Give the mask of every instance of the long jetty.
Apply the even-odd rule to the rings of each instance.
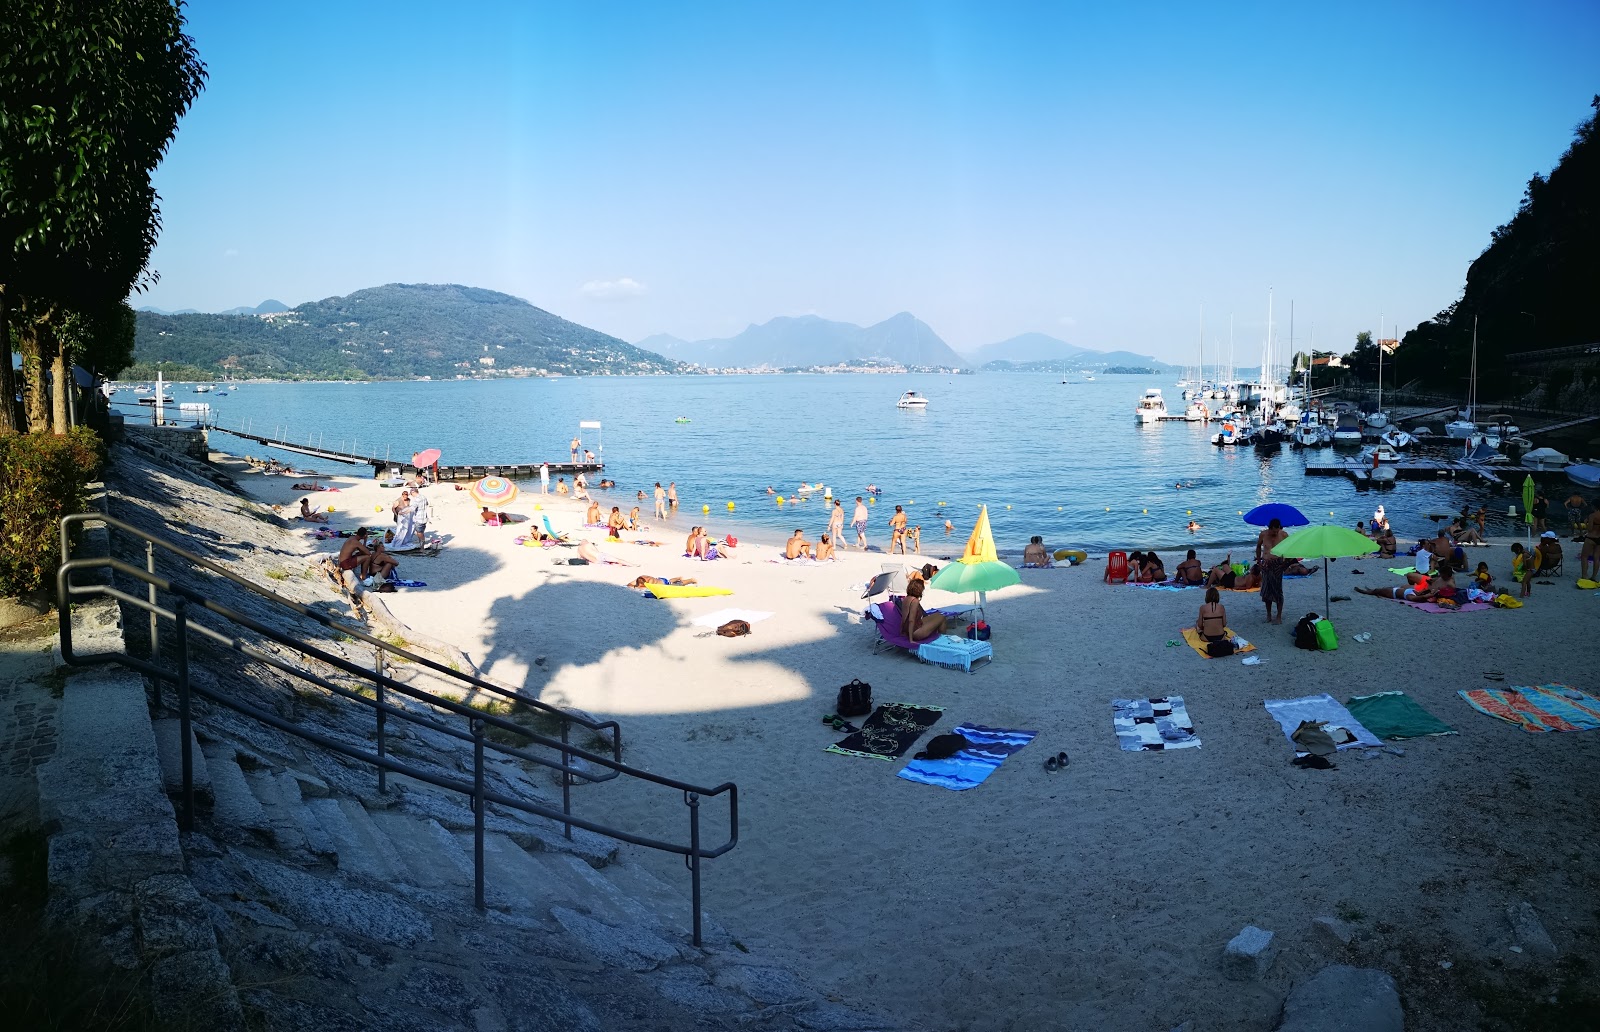
[[[598,473],[604,469],[604,463],[533,462],[456,465],[441,465],[436,466],[438,479],[451,481],[480,479],[486,476],[498,476],[514,480],[525,480],[537,478],[541,465],[547,465],[552,474]],[[377,475],[387,469],[394,468],[415,472],[417,468],[410,460],[350,453],[282,440],[216,425],[207,428],[212,432],[222,432],[280,450],[324,460],[359,466],[370,466]]]
[[[1525,475],[1533,475],[1536,479],[1551,478],[1565,478],[1564,470],[1560,468],[1504,464],[1489,464],[1461,459],[1457,460],[1408,456],[1393,464],[1385,463],[1395,469],[1398,480],[1441,480],[1476,479],[1489,486],[1504,488],[1517,486]],[[1370,477],[1371,463],[1357,458],[1307,462],[1304,471],[1306,476],[1343,476],[1355,483],[1359,490],[1377,485]]]

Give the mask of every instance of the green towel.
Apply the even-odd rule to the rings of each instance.
[[[1388,568],[1390,573],[1403,576],[1413,572],[1417,572],[1415,566],[1407,566],[1409,567],[1393,568]]]
[[[1457,734],[1455,730],[1439,720],[1402,691],[1388,691],[1370,695],[1353,697],[1347,701],[1346,708],[1357,721],[1381,740],[1399,740]]]

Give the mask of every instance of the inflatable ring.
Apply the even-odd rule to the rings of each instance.
[[[1053,554],[1056,561],[1069,561],[1074,564],[1081,564],[1087,560],[1087,553],[1081,550],[1067,549],[1060,549]]]

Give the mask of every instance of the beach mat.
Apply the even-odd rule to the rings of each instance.
[[[898,778],[957,791],[969,790],[982,783],[1011,755],[1026,747],[1037,735],[1037,731],[994,728],[964,722],[953,729],[974,744],[951,757],[938,760],[912,760],[896,774]]]
[[[733,590],[703,585],[683,585],[659,584],[647,588],[641,593],[647,597],[653,597],[657,599],[718,596],[733,594]]]
[[[1485,603],[1468,602],[1453,608],[1440,606],[1432,602],[1419,602],[1396,599],[1411,608],[1428,613],[1465,613],[1485,611],[1494,608]]]
[[[1539,686],[1520,686],[1504,689],[1482,689],[1462,690],[1457,693],[1474,709],[1489,716],[1509,722],[1531,733],[1592,730],[1600,727],[1600,699],[1560,684],[1547,684]]]
[[[1365,727],[1342,705],[1330,695],[1320,694],[1296,699],[1266,699],[1264,704],[1269,713],[1280,725],[1285,735],[1298,752],[1303,751],[1291,737],[1302,721],[1325,721],[1338,749],[1381,746],[1381,741]],[[1339,733],[1342,728],[1348,735]]]
[[[862,725],[861,730],[826,748],[826,752],[890,761],[903,755],[922,734],[942,717],[943,707],[899,703],[888,703],[877,707]]]
[[[1230,657],[1211,657],[1206,650],[1207,643],[1201,636],[1198,630],[1192,627],[1183,629],[1182,634],[1184,641],[1202,657],[1209,659]],[[1247,643],[1241,648],[1236,648],[1235,652],[1229,655],[1239,655],[1257,651],[1253,643]],[[1238,637],[1231,627],[1225,627],[1225,633],[1230,639]]]
[[[1144,699],[1112,699],[1113,724],[1121,751],[1160,751],[1201,747],[1201,740],[1196,736],[1182,696],[1170,696]]]
[[[1400,691],[1386,691],[1370,695],[1353,697],[1345,702],[1346,709],[1365,727],[1381,740],[1403,740],[1434,736],[1454,735],[1458,732],[1434,716],[1408,695]]]

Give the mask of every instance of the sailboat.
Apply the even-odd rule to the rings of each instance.
[[[1382,379],[1384,351],[1382,333],[1383,319],[1380,315],[1380,325],[1377,345],[1379,354],[1378,361],[1378,378],[1376,410],[1366,415],[1365,423],[1369,429],[1380,431],[1389,426],[1390,421],[1387,413],[1383,411],[1382,400]]]
[[[1459,414],[1459,418],[1446,425],[1446,435],[1453,439],[1467,440],[1477,433],[1478,428],[1473,418],[1476,401],[1476,383],[1477,317],[1475,316],[1469,380],[1469,388],[1467,405]]]

